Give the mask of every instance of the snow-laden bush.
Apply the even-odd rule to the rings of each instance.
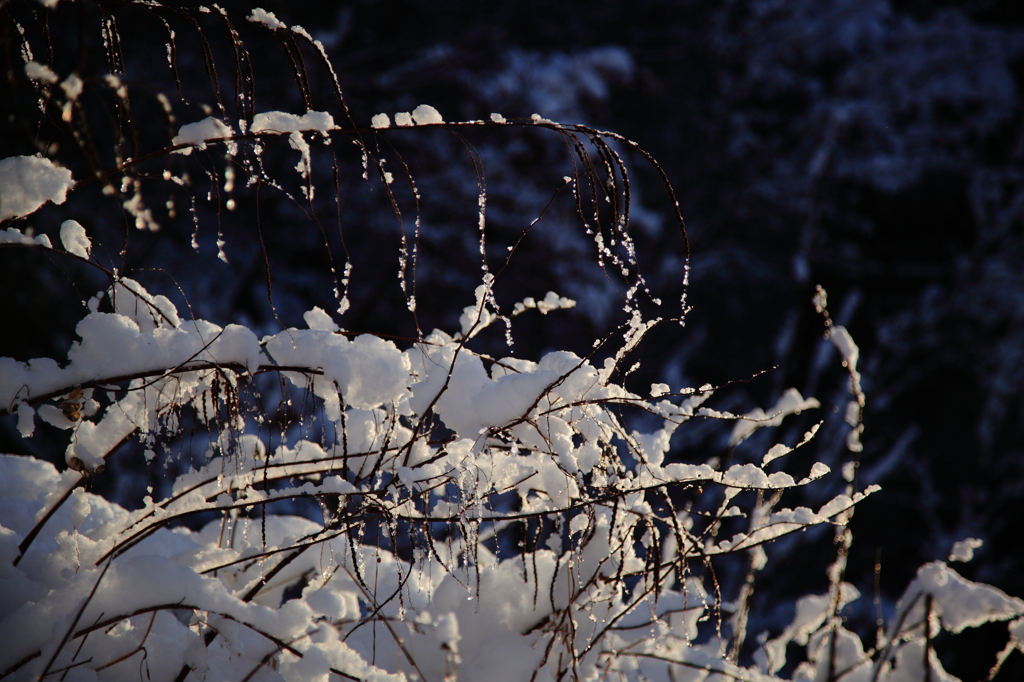
[[[4,404],[15,405],[23,435],[31,436],[36,416],[70,431],[66,472],[27,458],[4,457],[6,589],[11,596],[3,620],[4,670],[23,662],[35,674],[75,664],[102,672],[135,650],[158,680],[171,673],[171,660],[218,680],[274,663],[286,679],[314,679],[330,670],[364,680],[377,669],[432,679],[523,679],[570,674],[586,680],[606,669],[665,668],[669,659],[714,668],[718,643],[697,645],[698,624],[717,603],[693,568],[844,513],[863,495],[839,496],[819,510],[758,508],[747,530],[719,539],[708,531],[742,510],[731,503],[742,490],[784,491],[824,474],[818,467],[802,480],[745,463],[725,470],[663,461],[672,432],[694,416],[711,391],[642,398],[611,380],[614,358],[600,368],[568,352],[551,352],[535,363],[513,357],[489,362],[470,351],[465,342],[487,322],[484,284],[456,337],[437,331],[405,351],[370,334],[348,338],[318,308],[307,314],[310,329],[288,329],[260,340],[247,328],[181,320],[174,307],[124,277],[110,294],[114,312],[93,312],[80,322],[67,365],[4,361]],[[207,465],[177,478],[172,495],[129,512],[82,489],[120,442],[137,435],[159,442],[181,426],[186,410],[207,423],[214,437]],[[247,429],[246,386],[264,372],[281,372],[298,390],[310,389],[328,426],[316,441],[302,438],[270,449],[264,428]],[[700,520],[673,508],[673,490],[700,487],[726,491],[716,516]],[[655,433],[631,432],[616,413],[621,406],[641,406],[664,420]],[[272,513],[275,502],[298,497],[318,501],[323,521]],[[211,511],[221,516],[195,533],[174,524],[177,520]],[[286,602],[281,597],[287,588],[302,589]],[[549,305],[567,304],[551,294]]]
[[[2,391],[24,437],[32,436],[38,418],[69,432],[65,472],[29,457],[1,456],[3,609],[0,613],[0,669],[20,680],[70,672],[77,679],[175,679],[191,671],[200,679],[325,679],[329,672],[348,679],[599,679],[613,672],[624,679],[704,679],[712,671],[737,679],[776,679],[791,641],[808,649],[794,679],[919,680],[926,655],[936,679],[948,679],[928,644],[936,634],[1023,615],[1024,602],[962,578],[942,562],[923,566],[874,650],[842,626],[841,608],[859,596],[834,564],[834,592],[800,599],[793,624],[776,639],[761,642],[754,668],[741,668],[725,652],[721,602],[713,567],[721,556],[748,551],[753,571],[766,560],[761,544],[816,524],[844,521],[868,491],[837,496],[818,510],[773,508],[787,489],[811,484],[828,469],[817,465],[801,480],[771,465],[792,449],[775,445],[760,463],[726,468],[665,462],[672,433],[694,417],[729,417],[701,407],[713,391],[653,386],[651,399],[629,392],[613,380],[614,356],[600,368],[569,352],[551,352],[538,361],[481,358],[466,343],[490,320],[484,284],[455,336],[436,331],[407,349],[365,333],[350,339],[318,308],[306,314],[309,329],[289,329],[259,339],[245,327],[183,320],[170,302],[124,276],[107,292],[113,312],[92,312],[79,323],[67,363],[2,361]],[[208,463],[176,478],[171,495],[129,511],[84,489],[122,443],[136,436],[157,448],[181,429],[187,414],[205,424],[211,436]],[[312,393],[324,423],[316,439],[294,438],[270,448],[269,429],[252,410],[257,375],[281,373],[296,390]],[[733,439],[817,404],[792,390],[773,412],[737,421]],[[629,407],[647,410],[663,422],[652,434],[628,429],[619,413]],[[322,520],[275,513],[276,505],[298,498],[316,501]],[[677,503],[704,494],[720,500],[713,515],[690,514]],[[855,373],[856,348],[840,327],[832,333]],[[180,521],[201,515],[216,517],[194,532]],[[1024,620],[1015,620],[1009,647],[1021,644]],[[640,322],[626,329],[626,348],[643,334]],[[759,491],[754,505],[737,504],[743,491]],[[967,560],[973,548],[964,544],[950,559]],[[551,293],[538,307],[569,304]],[[735,518],[745,518],[740,531],[722,533]]]
[[[327,174],[337,189],[341,140],[351,141],[372,191],[381,192],[404,229],[403,211],[412,204],[416,221],[399,246],[397,280],[417,330],[415,338],[397,339],[342,328],[357,283],[347,260],[336,292],[336,314],[314,307],[303,315],[305,328],[255,330],[246,324],[217,324],[150,292],[135,274],[102,264],[84,211],[66,218],[50,237],[31,234],[24,221],[62,203],[89,184],[47,158],[13,156],[0,163],[46,177],[27,184],[24,173],[0,176],[0,210],[12,225],[0,233],[0,247],[44,252],[99,272],[109,281],[87,303],[64,361],[0,358],[0,408],[24,440],[52,427],[66,432],[60,468],[33,456],[0,455],[0,679],[163,680],[947,680],[932,641],[942,630],[954,633],[993,621],[1011,621],[1002,659],[1024,645],[1024,602],[967,580],[941,562],[923,565],[872,646],[844,627],[843,608],[861,595],[843,579],[854,506],[879,488],[855,489],[864,402],[850,333],[840,326],[825,326],[850,375],[845,492],[817,507],[787,506],[788,494],[832,473],[820,462],[805,470],[787,466],[788,456],[815,436],[815,426],[796,445],[775,444],[753,463],[685,463],[672,450],[672,435],[696,421],[733,424],[729,445],[819,405],[790,388],[773,407],[740,416],[703,406],[718,389],[654,384],[643,394],[627,387],[642,340],[659,325],[683,323],[686,299],[678,318],[662,320],[635,257],[629,221],[628,153],[652,163],[654,159],[624,138],[579,125],[563,125],[540,117],[447,122],[433,106],[337,125],[330,113],[313,109],[307,82],[304,115],[253,110],[242,95],[239,116],[197,116],[148,150],[128,152],[128,137],[120,136],[113,171],[96,170],[96,179],[138,229],[159,227],[142,181],[154,179],[187,188],[191,182],[182,168],[204,170],[212,185],[207,200],[235,209],[235,173],[287,194],[294,180],[268,171],[280,150],[299,177],[291,197],[315,215],[325,186],[316,141],[334,155]],[[569,150],[564,188],[596,260],[621,293],[623,322],[593,341],[586,355],[554,350],[533,360],[484,354],[476,344],[491,326],[504,326],[509,342],[519,315],[555,315],[575,302],[552,292],[519,292],[519,303],[498,305],[505,268],[538,218],[512,244],[493,244],[487,237],[487,195],[483,168],[468,142],[478,188],[477,224],[482,271],[473,299],[451,303],[462,309],[459,329],[420,331],[417,302],[430,295],[415,286],[421,198],[411,171],[399,156],[384,170],[390,135],[448,131],[463,140],[476,129],[526,130],[561,136]],[[837,556],[829,569],[830,591],[800,599],[790,626],[773,639],[745,632],[756,574],[768,560],[764,545],[815,526],[834,525]],[[88,491],[104,477],[116,476],[113,460],[131,442],[151,467],[178,465],[167,489],[119,504]],[[40,100],[85,137],[83,81],[36,61],[24,35],[25,73]],[[320,43],[259,8],[248,20],[279,37],[301,57],[300,39],[331,69]],[[123,72],[104,80],[125,132],[131,127],[131,102]],[[723,561],[746,561],[748,574],[738,594],[724,594],[717,573]],[[104,45],[123,70],[123,55],[113,14],[104,23]],[[957,543],[949,561],[969,561],[976,543]],[[662,173],[683,238],[674,247],[688,262],[684,225]],[[803,661],[786,666],[791,643],[802,649]],[[232,246],[219,236],[217,256],[228,262]],[[176,69],[175,35],[168,25],[171,70]],[[248,55],[236,31],[231,33],[236,55]],[[487,250],[508,250],[499,269]],[[828,323],[824,291],[814,300]]]

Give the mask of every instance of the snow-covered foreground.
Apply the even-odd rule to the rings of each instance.
[[[794,679],[921,680],[926,657],[935,680],[948,679],[928,643],[943,628],[953,632],[994,620],[1012,620],[1007,654],[1024,639],[1024,602],[965,580],[942,562],[925,565],[908,588],[883,641],[868,649],[842,625],[841,610],[858,592],[839,580],[830,594],[802,598],[791,626],[776,639],[763,641],[752,668],[742,668],[727,656],[719,619],[731,608],[718,602],[711,568],[716,556],[745,551],[764,566],[763,543],[809,526],[843,520],[868,491],[838,496],[819,509],[773,509],[777,496],[745,508],[738,493],[748,489],[773,493],[808,484],[828,472],[823,465],[799,480],[772,465],[791,450],[775,446],[759,466],[742,463],[719,472],[708,465],[664,464],[672,432],[694,417],[731,418],[699,407],[711,392],[653,386],[651,399],[628,392],[610,379],[614,358],[601,370],[569,352],[550,353],[537,362],[510,358],[489,362],[469,351],[464,342],[489,321],[484,284],[455,336],[438,331],[405,351],[378,337],[343,335],[322,310],[307,312],[308,329],[289,329],[259,340],[245,327],[182,320],[171,303],[126,278],[94,299],[66,363],[1,361],[0,393],[29,438],[38,418],[68,430],[67,471],[27,457],[0,456],[0,642],[0,671],[14,679],[35,679],[64,670],[70,679],[192,679],[531,680],[630,680],[776,679],[791,641],[808,649]],[[82,487],[126,438],[155,442],[175,438],[187,411],[209,428],[212,438],[206,466],[178,477],[171,495],[130,512]],[[244,385],[266,372],[279,372],[316,396],[325,425],[318,438],[293,438],[272,449],[266,431],[237,405]],[[773,410],[737,421],[734,439],[815,404],[791,390]],[[673,494],[698,487],[721,501],[710,518],[672,509]],[[650,434],[628,430],[617,415],[616,407],[641,407],[661,417],[663,427]],[[322,520],[275,513],[275,505],[301,498],[318,502]],[[214,519],[195,532],[178,522],[201,512]],[[83,234],[67,229],[68,248],[87,249]],[[729,519],[746,516],[742,531],[718,534]],[[974,545],[963,545],[950,559],[968,560]]]

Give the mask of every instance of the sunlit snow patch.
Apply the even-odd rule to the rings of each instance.
[[[72,220],[67,220],[61,225],[60,234],[61,241],[66,251],[84,259],[88,259],[91,251],[91,242],[87,235],[83,226],[76,221]]]
[[[288,133],[304,131],[317,131],[325,134],[336,127],[332,117],[328,112],[309,111],[301,116],[279,111],[273,111],[258,114],[254,117],[251,131],[255,133],[265,131]]]
[[[26,235],[16,228],[12,227],[5,230],[0,230],[0,244],[7,243],[30,245],[40,245],[49,248],[53,248],[49,239],[45,234],[33,236]]]
[[[231,137],[232,129],[222,121],[212,116],[200,121],[183,125],[172,140],[172,145],[190,144],[201,150],[205,149],[207,141],[220,138]],[[188,147],[175,151],[185,155],[191,154],[192,149]]]
[[[15,217],[29,215],[49,200],[59,205],[65,201],[67,192],[74,184],[70,170],[62,168],[45,158],[34,156],[18,156],[0,160],[0,221]]]
[[[30,79],[50,84],[57,82],[58,78],[54,72],[47,66],[34,61],[26,62],[24,67],[25,73]]]
[[[431,124],[443,124],[444,120],[438,111],[434,107],[424,104],[420,104],[412,113],[412,117],[416,124],[420,125]]]
[[[974,551],[984,545],[983,541],[976,538],[968,538],[954,543],[947,561],[954,562],[968,562],[972,560],[974,555]]]
[[[259,23],[264,25],[271,30],[276,30],[279,28],[287,28],[286,24],[277,19],[273,12],[268,12],[260,8],[254,8],[248,18],[251,23]]]

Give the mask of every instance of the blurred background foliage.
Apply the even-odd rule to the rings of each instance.
[[[922,562],[945,558],[953,542],[972,535],[987,543],[964,575],[1024,596],[1024,301],[1024,6],[1013,0],[766,0],[515,3],[371,1],[299,3],[265,0],[262,7],[320,40],[333,63],[354,125],[366,129],[372,115],[433,104],[448,121],[533,115],[616,131],[654,154],[675,186],[693,248],[686,326],[667,325],[642,346],[630,385],[639,392],[655,380],[678,387],[739,382],[718,394],[714,407],[739,412],[771,405],[789,385],[820,399],[825,409],[730,449],[722,428],[680,430],[670,456],[687,461],[758,459],[774,441],[794,443],[811,424],[826,419],[817,441],[796,456],[798,468],[820,459],[837,469],[844,461],[846,380],[810,301],[817,283],[829,290],[832,316],[859,342],[867,403],[858,485],[880,483],[884,490],[857,509],[848,578],[865,594],[849,617],[863,633],[874,627],[876,591],[887,610]],[[227,193],[223,148],[138,163],[130,183],[111,175],[113,202],[97,180],[17,225],[55,236],[61,220],[74,216],[93,236],[96,257],[220,325],[236,321],[267,333],[295,324],[313,305],[336,311],[335,280],[351,262],[350,309],[339,321],[346,329],[416,337],[397,279],[401,232],[379,182],[364,181],[358,148],[337,138],[329,148],[311,141],[318,192],[308,203],[292,168],[297,156],[281,138],[259,160],[272,180],[247,187],[243,167]],[[293,64],[302,63],[313,106],[349,126],[326,70],[311,48],[244,21],[250,6],[230,1],[223,5],[248,51],[240,63],[225,20],[194,5],[168,3],[162,11],[119,3],[64,0],[54,11],[28,1],[0,3],[6,77],[0,88],[0,157],[45,152],[82,178],[115,165],[118,144],[136,159],[164,148],[179,126],[213,113],[234,121],[264,110],[305,111]],[[574,311],[516,319],[514,353],[530,358],[552,348],[587,353],[591,340],[622,320],[617,281],[600,270],[561,177],[571,172],[571,156],[557,134],[526,127],[452,132],[436,129],[365,133],[401,186],[403,160],[416,180],[422,215],[415,276],[420,326],[453,330],[480,277],[475,153],[487,178],[489,265],[496,272],[511,246],[535,220],[496,290],[502,306],[553,289],[580,302]],[[0,249],[0,288],[5,294],[0,356],[64,358],[84,301],[104,284],[93,274],[35,252]],[[682,290],[683,247],[658,175],[632,154],[633,226],[641,269],[670,316]],[[776,630],[791,616],[793,598],[825,587],[831,535],[820,532],[774,544],[758,585],[749,631]],[[20,34],[62,78],[74,70],[88,85],[80,103],[92,141],[82,145],[23,76]],[[965,679],[982,679],[1001,645],[982,629],[968,645],[941,650],[947,670]],[[130,95],[130,127],[102,78],[120,67],[103,46],[104,21],[116,23]],[[24,443],[8,418],[0,434],[2,450],[52,458],[64,448],[46,428]],[[114,497],[153,478],[125,460],[120,483],[95,483]],[[161,230],[138,230],[122,203],[139,192]],[[236,75],[255,73],[255,100],[234,98]],[[501,330],[478,340],[480,351],[509,355]],[[817,505],[844,485],[837,479],[801,494]],[[410,240],[414,231],[412,193],[396,190]],[[165,20],[175,33],[178,85],[167,64]],[[159,180],[163,167],[190,175],[190,188]],[[741,580],[746,568],[722,568],[725,585]],[[213,88],[204,49],[218,69]],[[233,212],[214,188],[238,200]],[[220,237],[228,263],[216,259]]]

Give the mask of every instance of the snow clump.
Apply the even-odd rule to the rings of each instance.
[[[31,61],[26,63],[24,68],[27,77],[33,80],[42,82],[48,84],[52,84],[57,82],[58,78],[54,72],[48,66]]]
[[[61,83],[61,87],[65,94],[68,100],[76,100],[83,90],[84,84],[80,77],[75,74],[71,74],[65,81]]]
[[[301,116],[279,111],[274,111],[258,114],[254,117],[251,129],[253,133],[268,131],[272,132],[289,133],[305,131],[316,131],[326,134],[336,127],[332,116],[326,112],[309,111]]]
[[[248,18],[249,22],[262,24],[271,30],[276,30],[280,28],[287,28],[286,24],[277,19],[274,13],[266,11],[261,8],[256,8],[252,10],[251,14]]]
[[[66,199],[67,192],[74,184],[71,171],[58,166],[48,159],[36,156],[18,156],[0,160],[0,221],[31,214],[48,201],[61,205]]]
[[[232,129],[222,121],[212,116],[200,121],[183,125],[179,130],[177,135],[172,139],[172,145],[189,144],[200,150],[206,149],[206,142],[214,139],[230,137],[233,133]],[[176,150],[176,152],[186,155],[190,155],[192,151],[191,146],[183,149]]]
[[[948,558],[948,562],[968,562],[972,560],[974,555],[974,551],[984,545],[983,541],[976,538],[968,538],[954,543]]]
[[[412,117],[417,125],[436,124],[443,124],[444,120],[438,111],[434,107],[424,104],[420,104],[412,113]]]
[[[91,242],[87,235],[83,226],[76,221],[72,220],[67,220],[61,225],[60,234],[61,241],[66,251],[83,259],[88,259],[91,251]]]
[[[0,231],[0,244],[8,243],[30,245],[39,245],[48,248],[52,248],[49,238],[44,234],[34,236],[26,235],[16,228],[11,227],[4,230]]]

